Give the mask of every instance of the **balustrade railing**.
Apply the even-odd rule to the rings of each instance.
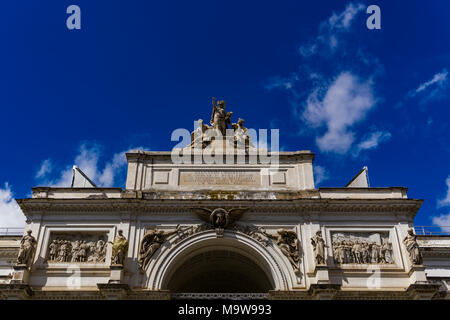
[[[261,300],[265,300],[269,298],[268,293],[171,293],[172,299],[206,299],[213,300],[217,299],[236,300],[254,300],[252,299]]]
[[[450,235],[450,226],[415,226],[414,228],[416,235]]]
[[[16,236],[23,235],[24,229],[24,228],[9,227],[3,228],[5,227],[1,228],[0,229],[0,236]]]

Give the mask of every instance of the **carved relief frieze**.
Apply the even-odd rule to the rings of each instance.
[[[173,243],[176,244],[192,235],[203,231],[212,230],[213,226],[209,223],[204,223],[202,224],[195,225],[189,226],[185,226],[178,229],[177,235]]]
[[[238,223],[233,223],[227,227],[229,228],[227,229],[237,232],[245,234],[250,237],[256,240],[265,246],[269,245],[271,241],[269,239],[264,233],[265,232],[263,228],[248,224]],[[204,223],[202,224],[182,227],[178,230],[176,238],[173,242],[174,244],[178,243],[182,240],[187,238],[195,234],[203,231],[214,230],[217,232],[218,230],[223,230],[222,228],[214,228],[212,224],[208,223]]]
[[[253,225],[245,224],[241,224],[235,223],[232,227],[233,230],[247,235],[256,240],[265,246],[268,246],[270,243],[270,241],[265,232],[264,228],[258,227]]]
[[[82,233],[84,232],[77,233],[70,232],[66,233],[52,233],[49,243],[47,253],[47,261],[54,263],[82,262],[97,263],[105,263],[106,253],[106,233]]]
[[[389,232],[332,232],[332,248],[334,260],[335,263],[340,265],[345,264],[394,264],[392,243],[389,240]]]

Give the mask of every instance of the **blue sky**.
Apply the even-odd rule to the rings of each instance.
[[[124,187],[126,170],[124,152],[133,148],[152,150],[170,150],[176,143],[169,139],[175,128],[193,129],[193,121],[200,117],[209,121],[212,95],[224,100],[236,118],[244,118],[248,128],[280,128],[280,145],[283,150],[310,150],[316,153],[315,170],[317,186],[344,186],[364,165],[368,166],[371,186],[407,186],[409,198],[426,199],[416,219],[416,225],[450,225],[450,136],[449,132],[450,74],[450,28],[447,17],[450,7],[448,1],[224,1],[109,1],[93,0],[16,1],[3,1],[0,16],[0,68],[1,145],[0,170],[0,227],[24,224],[13,199],[29,197],[33,186],[44,185],[64,186],[70,183],[71,166],[75,163],[99,185]],[[376,3],[381,9],[381,30],[369,30],[366,26],[366,7]],[[66,8],[74,3],[81,8],[81,30],[68,30]]]

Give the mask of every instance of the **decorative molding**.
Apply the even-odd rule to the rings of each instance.
[[[187,200],[176,200],[114,199],[18,199],[17,201],[27,217],[35,213],[56,214],[60,215],[68,212],[81,215],[94,212],[98,214],[104,213],[109,215],[115,212],[121,213],[125,211],[145,213],[178,215],[186,213],[186,204],[193,203],[197,204],[201,201],[203,207],[221,207],[225,209],[230,209],[234,207],[251,207],[253,212],[260,212],[266,215],[292,215],[297,216],[307,214],[354,214],[363,215],[376,213],[382,215],[402,214],[413,218],[419,209],[423,201],[414,199],[299,199],[286,201],[260,200],[201,200],[195,199]]]

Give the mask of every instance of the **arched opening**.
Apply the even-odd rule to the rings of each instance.
[[[274,288],[267,275],[260,266],[256,262],[240,253],[233,251],[220,249],[197,253],[192,255],[176,268],[168,282],[167,287],[171,292],[178,293],[182,292],[187,293],[265,293]]]

